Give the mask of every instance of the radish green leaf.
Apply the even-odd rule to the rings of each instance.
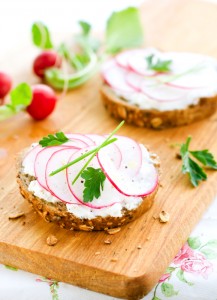
[[[133,6],[118,12],[114,12],[110,17],[107,22],[106,31],[106,49],[107,53],[114,54],[124,49],[129,48],[138,47],[142,45],[143,41],[143,31],[139,15],[139,10]]]

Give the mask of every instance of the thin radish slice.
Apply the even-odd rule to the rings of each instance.
[[[72,194],[69,188],[66,176],[66,171],[62,171],[53,176],[49,176],[51,172],[55,170],[58,167],[56,166],[60,167],[68,163],[69,159],[78,149],[68,148],[69,149],[65,148],[66,149],[60,149],[53,153],[49,159],[46,165],[45,175],[46,185],[51,193],[60,200],[66,203],[74,204],[78,204],[79,203],[76,199]]]
[[[77,140],[81,141],[85,146],[85,147],[90,146],[94,144],[93,142],[87,135],[83,134],[66,134],[66,135],[69,139],[73,141],[74,139]],[[82,146],[81,148],[83,148]]]
[[[147,151],[143,146],[142,153],[142,164],[138,172],[133,176],[131,172],[125,172],[121,167],[118,171],[112,163],[111,157],[106,149],[102,149],[102,151],[98,153],[97,157],[100,165],[107,178],[116,189],[121,193],[126,196],[143,197],[153,192],[157,186],[158,182],[158,175],[156,170],[153,164],[150,159],[147,159]]]
[[[138,74],[131,71],[126,74],[126,81],[129,86],[130,84],[130,86],[138,91],[142,90],[141,89],[142,84],[143,84],[145,79],[144,78],[143,76]]]
[[[130,138],[124,136],[120,136],[116,135],[117,141],[114,143],[118,148],[121,154],[121,163],[118,168],[117,167],[117,166],[114,162],[115,157],[117,154],[107,147],[104,148],[99,151],[98,156],[101,165],[103,166],[104,162],[104,155],[107,163],[107,160],[108,162],[107,156],[109,156],[109,159],[114,167],[118,169],[119,172],[123,172],[127,176],[132,177],[136,175],[139,171],[141,167],[142,163],[142,153],[140,145],[137,142]]]
[[[85,180],[80,177],[72,186],[72,182],[81,169],[84,165],[88,159],[88,157],[83,160],[68,168],[67,171],[67,175],[68,185],[70,190],[73,195],[78,201],[79,202],[84,205],[92,208],[99,209],[112,206],[113,205],[117,203],[119,203],[123,201],[123,195],[122,195],[115,189],[114,188],[108,180],[105,180],[104,185],[103,191],[101,191],[101,196],[97,199],[94,198],[92,202],[86,202],[86,204],[83,200],[83,192],[85,188],[84,185],[84,181]],[[100,168],[98,161],[96,157],[94,157],[94,158],[87,167],[92,167],[96,169]],[[82,149],[77,152],[71,156],[70,161],[71,161],[82,155],[84,153],[84,149]],[[93,149],[93,147],[88,147],[85,151],[89,151]],[[107,148],[111,147],[110,146],[110,145],[106,147]]]
[[[128,64],[130,66],[131,70],[139,74],[139,75],[148,76],[155,76],[159,73],[157,71],[148,69],[148,65],[146,59],[147,55],[146,57],[143,53],[143,55],[139,54],[141,55],[137,55],[129,57]]]
[[[122,52],[115,57],[115,60],[117,64],[121,67],[126,68],[124,69],[129,69],[129,65],[128,62],[130,57],[138,54],[142,52],[140,51],[144,52],[144,50],[137,49],[135,50],[130,50]]]
[[[142,93],[151,99],[152,99],[159,102],[182,101],[180,100],[186,99],[188,91],[179,89],[176,88],[171,86],[166,86],[165,84],[161,84],[158,83],[151,85],[148,86],[144,84],[141,87],[141,89]]]
[[[116,167],[119,168],[122,160],[122,157],[121,152],[116,143],[115,142],[111,144],[109,149],[112,151],[113,155],[113,161]],[[88,134],[88,138],[89,137],[95,142],[96,146],[98,146],[102,144],[106,139],[107,137],[106,135],[104,136],[93,134]]]
[[[115,89],[118,90],[126,92],[135,92],[135,89],[131,87],[127,84],[125,79],[127,72],[127,71],[119,67],[114,64],[113,66],[108,69],[103,73],[103,77],[105,81],[110,87]]]
[[[54,152],[63,148],[62,146],[55,146],[51,147],[47,147],[42,149],[36,156],[34,164],[35,176],[39,184],[44,188],[49,191],[50,191],[48,187],[46,182],[46,178],[45,174],[47,162]]]
[[[43,148],[39,145],[37,144],[29,151],[28,151],[23,160],[22,164],[23,168],[23,172],[32,176],[35,176],[34,166],[34,162],[37,155]]]

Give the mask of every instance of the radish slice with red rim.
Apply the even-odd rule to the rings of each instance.
[[[107,147],[101,149],[98,154],[98,157],[101,163],[102,166],[103,164],[103,155],[106,155],[105,154],[109,156],[112,163],[119,171],[123,171],[128,176],[133,176],[138,173],[142,163],[142,152],[140,146],[137,142],[130,138],[123,136],[114,135],[118,139],[113,144],[117,147],[120,153],[121,157],[121,162],[118,167],[115,162],[115,158],[118,154]]]
[[[100,209],[102,208],[109,207],[117,203],[119,203],[123,201],[123,195],[122,195],[115,189],[114,188],[108,180],[105,180],[104,185],[103,191],[101,191],[101,195],[98,199],[94,198],[92,202],[86,202],[86,204],[83,200],[83,192],[85,188],[84,185],[84,180],[80,176],[77,181],[72,185],[72,182],[84,165],[89,158],[88,157],[83,160],[68,168],[66,172],[67,172],[67,179],[69,188],[74,197],[82,204],[89,207],[96,209]],[[85,153],[85,151],[89,151],[93,149],[92,147],[88,147],[86,150],[82,149],[72,155],[69,161],[71,161],[75,159]],[[95,156],[88,166],[96,169],[100,168],[98,161],[96,157]],[[114,148],[115,147],[111,147],[113,145],[109,145],[105,148]]]
[[[181,90],[171,86],[167,86],[164,84],[157,83],[155,84],[149,85],[143,84],[141,87],[142,93],[151,99],[152,99],[159,102],[181,101],[182,99],[186,99],[188,91],[184,90]]]
[[[113,155],[113,162],[117,168],[119,168],[121,164],[122,158],[121,152],[119,148],[115,142],[111,144],[109,149],[112,151]],[[88,138],[89,137],[95,142],[96,146],[96,147],[103,143],[106,140],[107,136],[108,135],[103,136],[94,134],[88,134]]]
[[[118,66],[114,64],[113,66],[108,69],[102,74],[105,81],[110,87],[115,89],[118,90],[126,92],[135,92],[135,89],[131,87],[127,84],[125,79],[126,77],[127,71]]]
[[[46,174],[45,176],[46,170],[46,166],[49,159],[52,155],[52,154],[58,150],[63,149],[62,145],[60,146],[55,146],[43,148],[36,156],[34,164],[35,175],[36,179],[41,186],[47,190],[50,191],[47,185],[46,180]]]
[[[23,168],[23,172],[26,173],[27,173],[32,176],[35,176],[34,166],[34,162],[37,155],[43,148],[39,145],[37,143],[31,150],[27,152],[23,160],[22,164]],[[30,167],[30,166],[32,166],[31,170]]]
[[[126,196],[143,197],[153,192],[157,186],[158,182],[158,175],[157,171],[147,153],[147,150],[143,147],[141,148],[142,154],[142,162],[139,171],[135,172],[135,169],[133,168],[134,172],[128,171],[129,168],[123,169],[124,165],[121,169],[116,169],[106,148],[100,150],[97,156],[100,166],[105,174],[107,178],[116,189],[121,193]],[[123,157],[125,153],[122,153],[122,157]]]
[[[81,148],[93,145],[94,144],[93,142],[87,135],[83,134],[66,134],[66,135],[69,139],[73,141],[74,140],[79,141],[83,143],[83,145],[84,146],[80,147]],[[78,145],[77,145],[78,147],[80,146]]]
[[[130,86],[138,91],[141,91],[141,87],[145,80],[144,77],[138,74],[131,71],[126,74],[126,80],[127,84],[131,85]]]
[[[79,203],[75,197],[74,197],[69,188],[65,170],[58,173],[52,176],[49,176],[51,172],[55,170],[58,167],[56,166],[60,167],[68,163],[69,159],[75,152],[79,150],[80,149],[72,148],[68,148],[63,149],[60,149],[53,153],[50,157],[46,165],[45,175],[46,185],[51,193],[57,198],[62,201],[66,203],[74,204],[78,204]]]
[[[117,64],[121,67],[126,68],[124,69],[129,69],[129,57],[133,56],[139,53],[144,50],[137,49],[135,50],[126,51],[119,53],[121,54],[116,55],[115,60]]]

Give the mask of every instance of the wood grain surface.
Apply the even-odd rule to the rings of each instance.
[[[109,235],[104,232],[74,232],[63,230],[52,224],[46,223],[38,217],[27,203],[20,197],[16,181],[15,162],[14,158],[18,152],[43,136],[61,129],[67,132],[96,133],[107,133],[117,126],[117,122],[108,115],[101,103],[98,90],[101,83],[98,74],[83,87],[70,92],[59,100],[57,108],[51,117],[45,121],[37,122],[32,121],[26,114],[22,113],[0,124],[0,262],[29,271],[96,291],[117,297],[129,299],[139,299],[150,291],[187,238],[203,213],[212,201],[217,193],[217,172],[208,171],[208,181],[203,183],[196,189],[191,186],[187,177],[181,174],[181,161],[176,158],[177,149],[171,148],[169,144],[184,141],[188,135],[192,135],[192,149],[199,149],[208,148],[217,156],[217,115],[189,126],[161,131],[155,131],[126,125],[120,130],[119,134],[127,135],[146,145],[161,157],[163,174],[162,179],[162,186],[159,191],[154,204],[150,211],[132,223],[124,227],[116,235]],[[144,3],[141,9],[142,21],[145,29],[147,46],[154,46],[164,50],[192,51],[217,57],[217,6],[200,1],[151,0]],[[14,76],[18,82],[24,81],[35,82],[31,74],[31,64],[32,54],[24,55],[18,60],[18,53],[14,53],[14,57],[0,58],[0,65],[12,70]],[[163,224],[158,221],[159,214],[163,209],[170,214],[170,222]],[[53,233],[58,239],[58,243],[53,247],[46,245],[46,238]],[[25,216],[15,220],[9,220],[9,216],[20,211],[24,212]],[[113,242],[109,245],[103,242],[108,238]]]

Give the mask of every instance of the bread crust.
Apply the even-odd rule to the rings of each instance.
[[[156,194],[158,189],[159,183],[155,190],[150,194],[148,196],[144,197],[142,202],[136,209],[132,210],[128,210],[125,208],[122,209],[122,217],[114,217],[110,216],[104,217],[96,217],[90,220],[88,219],[82,219],[77,217],[71,213],[67,211],[66,204],[63,202],[58,202],[54,203],[48,202],[36,196],[27,189],[31,181],[36,179],[35,178],[22,172],[22,159],[23,155],[20,155],[17,162],[17,180],[19,187],[21,195],[30,203],[40,216],[47,222],[54,222],[62,228],[72,230],[95,231],[103,230],[107,231],[109,229],[122,226],[134,220],[146,212],[152,205]],[[159,171],[159,162],[157,157],[156,160],[156,167]]]
[[[104,105],[111,115],[117,119],[125,120],[128,124],[133,124],[140,127],[145,127],[155,129],[161,129],[187,125],[192,123],[203,119],[212,115],[217,109],[217,95],[213,97],[207,98],[201,98],[198,104],[189,106],[185,109],[174,110],[170,111],[159,111],[155,109],[142,109],[136,106],[130,104],[123,99],[123,100],[114,93],[110,87],[104,84],[101,89],[101,97]]]

